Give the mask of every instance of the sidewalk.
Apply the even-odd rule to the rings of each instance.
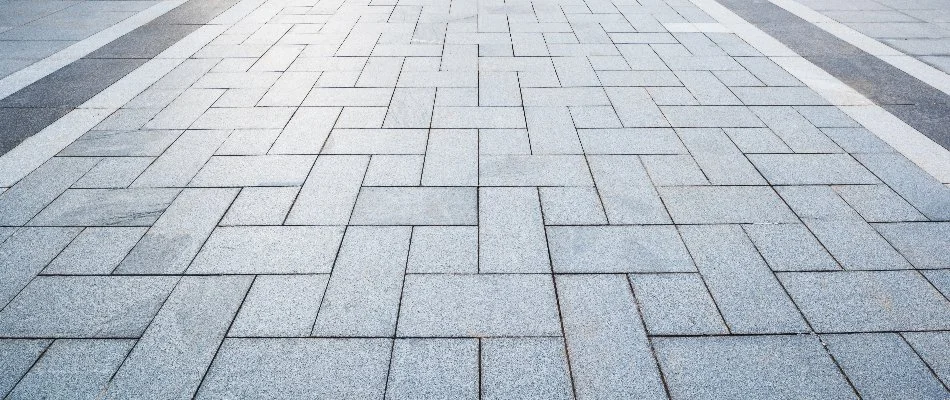
[[[200,23],[173,9],[156,23],[191,29],[148,49],[113,44],[104,59],[140,61],[86,96],[49,92],[50,79],[0,100],[0,108],[37,108],[36,101],[69,98],[62,114],[0,158],[0,202],[0,398],[514,398],[519,399],[948,398],[950,390],[950,152],[869,99],[862,88],[850,88],[712,0],[358,1],[332,0],[190,0],[180,7],[202,11]]]

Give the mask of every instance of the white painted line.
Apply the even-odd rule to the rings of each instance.
[[[689,0],[695,5],[724,25],[730,27],[733,32],[782,67],[817,93],[846,113],[867,129],[942,183],[950,183],[950,152],[932,140],[876,104],[852,88],[783,45],[775,39],[740,17],[714,0]]]
[[[950,95],[950,75],[931,66],[919,60],[861,33],[794,0],[768,0],[774,4],[848,43],[878,58],[941,91]]]
[[[68,47],[52,55],[12,74],[0,79],[0,100],[35,82],[69,64],[83,57],[122,36],[162,15],[188,0],[166,0],[136,14],[118,23]]]

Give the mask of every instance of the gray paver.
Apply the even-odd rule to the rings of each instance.
[[[530,399],[568,399],[573,397],[569,372],[562,338],[493,338],[482,340],[482,397],[489,399],[509,398]]]
[[[835,192],[861,215],[867,222],[893,222],[916,221],[923,221],[927,219],[923,215],[892,190],[885,185],[847,185],[835,187]]]
[[[943,382],[946,386],[950,381],[950,332],[920,332],[918,333],[911,332],[901,334],[917,353]]]
[[[369,157],[363,156],[325,156],[318,157],[292,208],[286,220],[286,224],[299,225],[330,224],[340,225],[347,224],[368,165]]]
[[[228,333],[229,336],[271,337],[292,336],[308,336],[312,329],[314,321],[328,281],[328,275],[261,275],[256,278]]]
[[[451,130],[435,129],[430,131],[425,157],[425,162],[422,174],[422,184],[428,186],[475,186],[478,182],[478,130]]]
[[[875,224],[874,227],[909,261],[916,267],[920,269],[943,269],[950,268],[950,255],[946,250],[950,245],[950,223],[943,222],[939,223],[907,223]]]
[[[701,277],[697,274],[632,274],[630,278],[644,317],[646,328],[652,335],[678,335],[727,334],[728,330]]]
[[[748,157],[772,185],[847,184],[873,184],[878,183],[877,178],[852,158],[848,155],[826,154],[753,154]]]
[[[655,338],[654,344],[672,396],[679,399],[724,398],[740,398],[751,397],[765,399],[800,398],[844,399],[857,397],[816,338],[809,336],[748,336],[744,337],[709,337]]]
[[[479,183],[483,186],[591,186],[592,182],[586,161],[583,156],[577,155],[481,155],[479,162]]]
[[[935,220],[950,220],[950,188],[946,187],[901,155],[892,153],[876,153],[872,154],[855,154],[855,158],[926,216]]]
[[[669,215],[640,161],[636,156],[589,156],[587,159],[605,210],[608,221],[612,224],[662,224],[671,222]]]
[[[396,336],[429,337],[549,336],[561,334],[553,283],[550,276],[522,274],[441,275],[428,274],[424,275],[408,275],[406,279]]]
[[[52,202],[96,164],[97,159],[77,158],[53,158],[32,172],[9,189],[0,194],[0,225],[23,225]]]
[[[66,191],[31,221],[30,225],[47,226],[151,226],[179,194],[179,189],[142,188],[140,189],[70,189]]]
[[[183,277],[177,286],[110,382],[104,397],[111,398],[146,397],[181,398],[193,396],[215,354],[251,283],[251,277],[241,276],[207,276],[203,277]]]
[[[38,398],[51,399],[94,398],[99,395],[136,341],[125,339],[61,339],[55,341],[36,364],[9,395],[10,399],[33,399]]]
[[[660,376],[627,280],[621,275],[563,275],[556,278],[557,289],[562,315],[568,354],[571,360],[572,374],[577,396],[585,398],[665,398]],[[589,329],[595,326],[599,329]]]
[[[474,339],[395,339],[386,393],[386,399],[444,398],[463,399],[475,399],[479,397],[478,389],[479,375],[479,350],[478,341]]]
[[[182,132],[173,130],[149,130],[127,131],[93,130],[85,134],[61,151],[59,155],[68,156],[158,156],[176,140]]]
[[[238,226],[234,227],[220,227],[214,230],[188,269],[187,273],[227,273],[248,274],[271,273],[329,273],[341,241],[344,229],[336,226]]]
[[[298,186],[303,184],[315,160],[316,156],[298,155],[264,155],[260,156],[213,156],[189,183],[190,187],[234,187],[257,186]]]
[[[429,130],[423,129],[334,129],[327,138],[322,154],[424,154],[426,150],[426,144]]]
[[[475,188],[462,187],[365,187],[360,192],[353,210],[353,215],[350,223],[360,225],[475,225],[477,221],[476,196]]]
[[[80,229],[70,228],[19,228],[0,245],[0,272],[4,278],[0,283],[0,307],[5,306],[23,288],[80,233]]]
[[[848,271],[844,272],[784,273],[778,275],[784,285],[813,327],[818,332],[862,332],[932,330],[947,329],[950,324],[950,302],[935,289],[919,273],[912,271]]]
[[[479,228],[479,271],[489,273],[543,273],[550,272],[547,243],[544,230],[544,224],[537,190],[533,188],[481,188],[479,192],[478,206]]]
[[[0,339],[0,351],[4,356],[4,363],[0,364],[0,394],[6,395],[29,370],[33,366],[35,361],[40,357],[50,344],[50,340],[28,339]]]
[[[407,267],[407,273],[478,273],[478,227],[470,226],[418,226],[413,228],[412,238]]]
[[[755,168],[721,129],[678,129],[677,133],[710,182],[715,185],[762,185],[766,182]]]
[[[74,183],[72,187],[79,188],[126,188],[150,165],[153,159],[149,157],[116,157],[103,159],[80,179]]]
[[[872,399],[905,398],[930,399],[946,398],[950,393],[931,372],[910,346],[896,333],[880,333],[878,334],[849,334],[823,335],[822,339],[827,345],[831,353],[863,398]]]
[[[386,383],[386,373],[389,363],[392,341],[388,339],[285,338],[257,339],[227,338],[224,342],[198,393],[196,398],[247,397],[302,397],[355,398],[382,397]]]
[[[687,251],[675,228],[671,226],[555,226],[547,228],[548,237],[554,272],[596,273],[611,272],[691,272],[695,269]]]
[[[133,182],[132,187],[183,187],[193,178],[229,135],[230,131],[220,130],[191,130],[185,132]]]
[[[742,226],[759,252],[773,271],[822,270],[836,270],[840,269],[836,261],[831,257],[806,226],[798,224],[754,224]]]
[[[794,214],[771,188],[762,186],[682,186],[680,187],[660,187],[659,193],[675,223],[680,224],[763,223],[786,223],[799,221]]]
[[[12,337],[139,337],[179,279],[175,277],[101,277],[57,276],[35,278],[0,314],[0,336]]]
[[[299,191],[299,187],[247,187],[242,189],[222,219],[219,224],[223,226],[234,225],[279,225],[283,223]]]
[[[410,227],[349,227],[346,232],[321,306],[312,331],[315,336],[392,336],[395,330],[410,242]]]
[[[578,129],[578,134],[587,154],[687,154],[686,150],[674,131],[668,128],[628,128],[624,129]]]
[[[109,274],[114,270],[147,231],[145,227],[91,227],[84,230],[42,271],[47,274]]]
[[[607,223],[606,215],[595,187],[543,187],[539,189],[545,225],[599,225]]]
[[[366,186],[415,186],[420,184],[423,171],[425,156],[417,155],[373,155],[370,161],[363,184]]]

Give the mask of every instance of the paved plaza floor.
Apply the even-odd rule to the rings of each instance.
[[[41,2],[0,0],[0,337],[0,397],[14,399],[314,398],[319,399],[950,399],[950,124],[949,76],[940,70],[950,51],[930,48],[925,57],[887,39],[903,35],[893,1],[854,1],[849,10],[784,0],[171,0],[140,2]],[[948,30],[949,3],[917,0],[935,13],[904,12],[935,30]],[[817,14],[843,20],[866,37],[799,17]],[[874,43],[892,46],[897,55],[867,53]]]

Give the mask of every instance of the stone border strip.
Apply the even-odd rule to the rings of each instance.
[[[950,183],[950,151],[935,141],[933,136],[922,134],[921,126],[930,128],[947,139],[950,147],[949,120],[941,125],[943,119],[950,119],[950,111],[942,111],[950,102],[932,105],[932,112],[945,113],[925,120],[926,115],[918,121],[912,118],[895,116],[894,107],[908,107],[907,105],[882,103],[871,100],[876,98],[875,93],[868,94],[868,88],[862,93],[842,81],[839,68],[825,68],[820,64],[813,61],[813,57],[803,56],[782,42],[748,21],[720,2],[730,4],[743,3],[745,13],[757,15],[774,30],[778,29],[776,12],[788,13],[771,3],[759,3],[751,4],[743,0],[689,0],[716,20],[826,99],[942,183]],[[946,95],[872,56],[865,54],[865,58],[869,58],[903,75],[900,82],[883,82],[889,87],[909,79],[914,80],[917,84],[903,90],[929,90],[929,94],[938,93],[941,97]],[[843,54],[843,58],[855,57],[857,49],[803,21],[801,23],[841,44],[832,43],[827,46],[848,46],[854,50]],[[801,35],[802,28],[797,26],[785,32],[801,34],[794,41],[800,45],[814,40],[813,35]],[[872,80],[875,86],[881,82]],[[773,7],[763,11],[762,7]],[[756,8],[753,12],[747,8]]]

